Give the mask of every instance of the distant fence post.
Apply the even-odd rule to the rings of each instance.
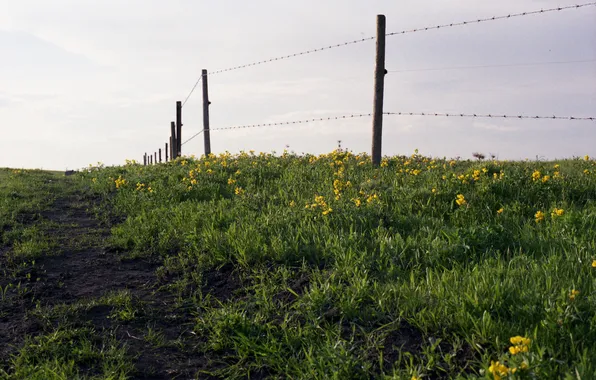
[[[152,165],[153,163],[153,156],[151,155],[149,155],[149,164]]]
[[[174,121],[172,121],[171,124],[171,131],[170,144],[171,160],[173,160],[177,157],[177,153],[176,149],[177,145],[176,138],[176,126]]]
[[[144,166],[147,166],[147,153],[145,153],[143,157]]]
[[[376,52],[375,73],[374,94],[372,144],[372,162],[373,166],[379,166],[381,161],[382,153],[382,134],[383,112],[384,86],[384,78],[386,74],[385,63],[385,49],[386,19],[384,15],[377,15],[377,29]]]
[[[158,163],[157,156],[157,152],[154,152],[154,163],[156,164]]]
[[[177,100],[176,105],[176,121],[177,131],[176,135],[177,141],[177,156],[181,156],[182,144],[181,131],[182,133],[182,102]]]
[[[162,150],[160,147],[158,151],[159,153],[159,163],[162,163]]]
[[[165,149],[164,151],[165,157],[165,161],[167,164],[168,160],[168,144],[166,141],[165,145]]]
[[[209,119],[209,105],[212,103],[209,101],[208,90],[208,73],[206,69],[202,69],[202,78],[203,100],[203,133],[204,137],[205,157],[211,154],[210,134]]]

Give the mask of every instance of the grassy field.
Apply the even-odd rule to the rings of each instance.
[[[596,161],[588,157],[555,162],[457,161],[420,156],[387,157],[379,168],[372,168],[369,156],[337,151],[321,156],[278,155],[246,153],[197,159],[187,157],[165,164],[148,167],[131,162],[122,167],[91,167],[73,178],[59,178],[54,185],[48,173],[0,171],[1,251],[10,271],[4,270],[2,309],[19,314],[5,302],[21,303],[22,315],[38,324],[0,365],[0,378],[163,378],[426,379],[445,378],[596,379]],[[13,290],[39,265],[34,287],[23,295]],[[67,265],[74,265],[60,288],[51,273]],[[65,207],[70,210],[71,218],[51,217]],[[30,218],[46,208],[49,214]],[[70,289],[71,299],[60,293]]]

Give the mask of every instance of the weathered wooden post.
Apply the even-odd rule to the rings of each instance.
[[[172,121],[171,124],[171,131],[170,146],[171,154],[170,156],[172,160],[176,159],[177,155],[178,157],[177,150],[176,129],[176,125],[174,121]]]
[[[148,165],[147,164],[147,154],[145,153],[143,157],[144,166]]]
[[[203,100],[203,130],[205,153],[205,157],[211,154],[210,134],[209,119],[209,105],[212,103],[209,101],[208,90],[208,73],[206,69],[202,69],[202,78]]]
[[[162,150],[160,147],[158,150],[159,163],[162,163]]]
[[[377,15],[377,30],[376,53],[375,73],[374,94],[372,144],[372,162],[373,166],[379,166],[381,161],[382,153],[382,134],[383,112],[384,86],[384,78],[386,74],[385,63],[385,48],[386,26],[386,19],[384,15]]]
[[[177,131],[176,135],[177,143],[177,157],[181,156],[182,154],[182,137],[181,139],[182,131],[182,102],[177,100],[176,105],[176,123]]]
[[[165,148],[164,152],[165,156],[165,161],[167,164],[168,160],[168,143],[165,143]]]

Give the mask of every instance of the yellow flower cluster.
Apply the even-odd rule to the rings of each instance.
[[[235,194],[240,196],[244,194],[245,194],[245,190],[244,189],[240,187],[236,187],[235,190]]]
[[[593,268],[596,268],[596,260],[593,260],[592,265]]]
[[[529,338],[521,337],[522,336],[518,336],[510,338],[510,341],[513,346],[509,346],[509,352],[513,355],[515,355],[519,353],[523,353],[528,352],[531,341]]]
[[[343,191],[347,188],[351,187],[352,185],[350,181],[343,182],[339,179],[335,179],[333,183],[334,192],[336,200],[340,200],[342,192]]]
[[[570,293],[569,297],[571,301],[575,300],[576,296],[577,296],[581,293],[579,292],[581,291],[573,289]]]
[[[125,186],[127,182],[125,178],[124,180],[120,175],[115,181],[116,188],[119,189]]]
[[[322,211],[322,215],[327,215],[333,211],[333,210],[326,202],[323,196],[317,195],[315,198],[314,203],[310,204],[306,204],[305,208],[309,209],[315,209],[320,208]]]
[[[508,368],[505,364],[503,364],[498,361],[491,361],[491,364],[489,368],[489,372],[493,374],[494,380],[500,380],[503,376],[508,376],[510,372],[515,372],[515,369],[512,370]]]
[[[464,195],[462,194],[458,194],[456,198],[456,202],[459,206],[463,206],[467,204],[467,202]]]
[[[551,217],[554,218],[558,216],[562,216],[564,214],[564,210],[563,209],[555,208],[554,209],[551,213]]]
[[[535,170],[532,175],[532,180],[535,181],[539,180],[541,177],[541,172],[537,170]]]
[[[137,191],[141,192],[145,190],[149,192],[149,193],[153,193],[154,191],[152,187],[148,187],[143,183],[137,183],[136,187],[136,191]]]
[[[541,210],[537,211],[535,215],[535,219],[536,223],[542,222],[545,218],[545,214],[541,211],[539,211]]]

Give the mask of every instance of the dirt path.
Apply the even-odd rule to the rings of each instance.
[[[24,343],[24,335],[33,336],[46,333],[60,326],[76,327],[83,326],[93,327],[97,334],[110,334],[116,336],[134,359],[135,369],[132,378],[145,379],[195,379],[197,371],[208,368],[209,362],[192,348],[199,343],[191,332],[194,320],[189,310],[182,310],[176,307],[174,298],[170,294],[155,290],[157,282],[155,271],[157,265],[141,260],[122,260],[108,247],[109,227],[102,225],[89,211],[97,201],[77,192],[56,201],[51,210],[41,213],[42,217],[52,226],[48,233],[56,238],[58,250],[37,260],[32,268],[28,268],[18,275],[24,278],[40,278],[33,283],[27,296],[9,305],[3,304],[0,315],[0,367],[8,368],[8,356]],[[126,318],[113,318],[118,306],[102,300],[114,294],[124,294],[128,298]],[[38,314],[30,315],[36,303],[46,310],[60,308],[69,312],[49,312],[47,320],[40,320]],[[146,339],[150,329],[158,339]]]

